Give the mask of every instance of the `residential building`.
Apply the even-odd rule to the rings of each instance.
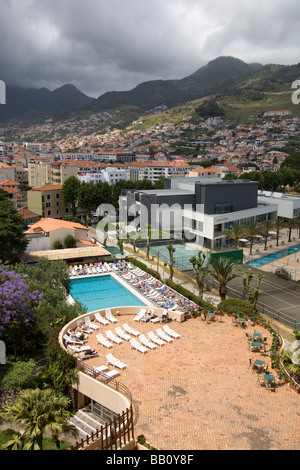
[[[126,171],[123,169],[109,167],[103,170],[94,172],[82,173],[78,175],[78,179],[87,183],[91,182],[95,183],[102,182],[106,182],[110,185],[113,185],[120,181],[127,181],[128,177]]]
[[[37,160],[28,162],[28,182],[29,186],[34,188],[46,185],[63,185],[66,179],[72,176],[77,176],[78,170],[76,165],[62,162],[56,162]]]
[[[27,197],[28,209],[33,212],[43,217],[49,217],[57,219],[61,219],[72,215],[70,206],[65,206],[62,201],[62,185],[46,185],[41,187],[33,189],[27,192]]]
[[[59,240],[63,243],[66,236],[71,235],[76,239],[78,247],[92,244],[88,239],[88,229],[79,223],[71,222],[49,218],[41,218],[40,220],[31,226],[25,233],[29,241],[26,252],[51,250],[54,242]]]

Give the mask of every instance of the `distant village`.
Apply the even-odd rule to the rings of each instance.
[[[2,124],[0,128],[0,188],[5,191],[17,210],[27,210],[44,217],[63,218],[71,214],[61,210],[61,206],[55,200],[53,208],[51,197],[42,212],[37,210],[37,204],[29,197],[33,190],[41,192],[43,188],[58,190],[70,176],[76,176],[80,181],[91,182],[107,182],[110,186],[122,180],[129,181],[141,181],[145,179],[154,183],[166,178],[199,177],[218,177],[222,179],[228,175],[239,176],[255,169],[276,172],[288,154],[285,150],[290,141],[299,141],[300,131],[300,117],[293,117],[290,110],[267,111],[261,119],[253,119],[253,124],[240,123],[233,127],[225,123],[221,117],[214,117],[194,123],[191,116],[185,116],[178,125],[171,122],[155,125],[143,131],[139,121],[135,121],[124,130],[107,126],[103,131],[103,125],[114,117],[117,121],[118,112],[113,116],[108,113],[96,114],[85,120],[79,122],[74,119],[59,124],[50,119],[42,124],[34,124],[24,127],[13,122]],[[211,166],[207,166],[209,161],[213,162]]]

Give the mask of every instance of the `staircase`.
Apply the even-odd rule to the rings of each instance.
[[[74,425],[78,431],[77,440],[81,439],[85,439],[86,437],[90,437],[92,433],[96,433],[97,429],[99,429],[104,426],[100,419],[87,408],[83,409],[77,411],[74,416],[70,419],[70,423]]]

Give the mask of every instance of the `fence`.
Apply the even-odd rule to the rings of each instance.
[[[132,404],[131,406],[116,417],[92,434],[79,442],[78,441],[72,450],[82,450],[93,443],[97,441],[96,450],[117,450],[130,443],[134,438],[133,409]]]
[[[79,370],[89,375],[126,396],[130,401],[130,407],[117,416],[95,432],[78,442],[76,444],[73,450],[82,450],[86,447],[97,441],[97,450],[116,450],[127,444],[134,439],[134,425],[132,399],[131,391],[123,384],[114,379],[110,379],[103,373],[96,373],[94,369],[79,360],[77,362],[77,366]]]
[[[292,330],[296,330],[300,329],[300,322],[294,318],[284,313],[280,312],[274,308],[267,306],[262,302],[258,300],[256,305],[258,310],[264,315],[269,317],[274,320],[275,320],[292,329]],[[235,298],[243,299],[242,293],[233,288],[228,286],[227,291],[229,296]],[[218,290],[219,284],[213,279],[206,278],[205,282],[209,287],[213,289]]]

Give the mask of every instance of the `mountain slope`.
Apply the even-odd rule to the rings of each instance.
[[[62,112],[78,109],[88,105],[94,100],[77,89],[74,85],[67,84],[51,92],[47,88],[35,89],[24,89],[19,87],[7,86],[6,91],[6,105],[0,106],[0,121],[5,121],[11,119],[25,119],[29,120],[40,119],[53,116]]]
[[[180,80],[160,80],[145,82],[139,85],[132,90],[123,92],[109,92],[102,95],[91,104],[90,109],[96,111],[106,111],[130,105],[138,107],[141,111],[145,111],[157,106],[164,104],[169,107],[175,106],[188,101],[193,100],[216,93],[229,93],[235,90],[238,85],[248,78],[255,74],[257,70],[261,68],[260,64],[254,65],[249,65],[238,59],[230,57],[219,57],[189,76]]]

